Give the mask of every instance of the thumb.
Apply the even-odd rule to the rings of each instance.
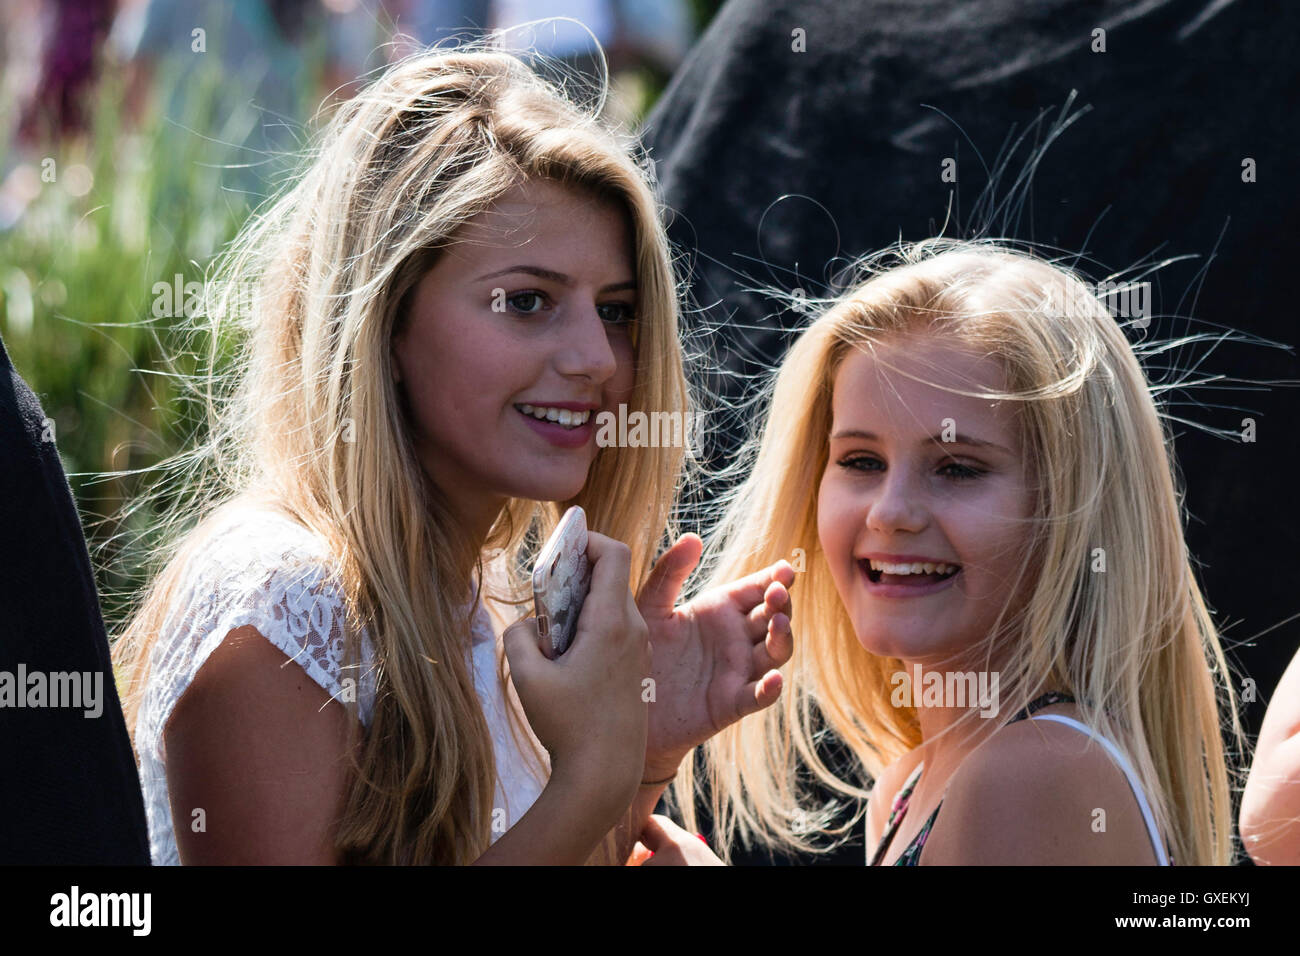
[[[703,549],[702,538],[692,533],[683,535],[659,558],[641,590],[637,604],[643,614],[670,615],[683,586],[700,561]]]
[[[535,664],[537,658],[543,657],[535,618],[530,616],[520,620],[506,628],[501,636],[512,673],[516,673]]]

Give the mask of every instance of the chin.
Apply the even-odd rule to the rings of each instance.
[[[879,626],[864,628],[855,624],[855,634],[860,645],[871,654],[882,657],[906,657],[914,647],[914,642],[888,630],[881,630]]]
[[[951,641],[935,640],[933,633],[921,634],[885,629],[881,630],[878,626],[868,629],[855,629],[859,644],[870,653],[878,657],[893,658],[905,661],[933,660],[937,657],[950,656],[958,653]]]
[[[563,502],[571,500],[580,494],[587,482],[587,474],[585,468],[581,473],[571,476],[545,476],[533,475],[516,482],[512,482],[512,497],[537,501]]]

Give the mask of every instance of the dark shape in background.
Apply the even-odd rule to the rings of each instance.
[[[11,364],[0,341],[0,537],[5,557],[0,582],[0,605],[4,618],[0,641],[0,670],[16,676],[21,663],[28,673],[102,673],[99,717],[87,717],[83,708],[0,708],[0,864],[57,865],[81,864],[150,865],[144,806],[136,766],[115,686],[108,645],[81,525],[54,442],[46,440],[46,418],[36,397]]]
[[[823,296],[830,262],[943,232],[968,238],[974,229],[1087,255],[1078,265],[1096,281],[1141,262],[1195,254],[1154,274],[1152,337],[1164,339],[1226,326],[1293,346],[1297,341],[1293,228],[1297,220],[1300,9],[1273,0],[1037,0],[875,0],[853,3],[732,0],[719,13],[648,119],[646,137],[669,205],[677,213],[670,236],[691,259],[694,298],[704,311],[687,324],[719,328],[710,345],[724,362],[708,386],[735,403],[761,370],[778,362],[803,317],[739,286],[756,282]],[[1295,392],[1276,388],[1249,392],[1196,390],[1172,396],[1172,415],[1240,435],[1243,417],[1258,423],[1253,445],[1176,424],[1176,452],[1186,486],[1187,540],[1234,665],[1258,684],[1258,699],[1242,710],[1248,732],[1256,734],[1268,699],[1300,640],[1293,562],[1297,551]],[[1055,119],[1076,89],[1075,109],[1090,106],[1045,153],[1023,205],[993,215],[976,204],[990,182],[975,150],[991,168],[1006,143],[1046,111]],[[1222,345],[1199,369],[1263,381],[1300,378],[1294,353],[1254,346]],[[746,423],[730,422],[711,449],[715,465],[735,452]],[[1170,355],[1168,370],[1148,369],[1158,379],[1175,380],[1208,346]],[[854,846],[801,862],[863,862],[861,839]],[[940,181],[945,157],[957,160],[957,184]],[[1255,159],[1257,182],[1242,182],[1243,159]],[[794,29],[805,30],[806,53],[792,52]],[[1092,52],[1095,28],[1105,29],[1106,52]],[[736,862],[769,862],[766,853],[751,853]],[[1010,180],[1023,169],[1023,161],[1008,163]],[[1006,177],[992,195],[1009,194]]]

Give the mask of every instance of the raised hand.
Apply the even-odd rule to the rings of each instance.
[[[700,560],[704,544],[697,535],[685,534],[660,557],[636,602],[649,631],[652,653],[653,698],[650,702],[644,782],[657,781],[672,776],[686,753],[729,725],[776,702],[783,684],[779,669],[793,654],[793,637],[790,626],[791,603],[788,589],[794,582],[794,569],[783,560],[740,580],[711,589],[683,606],[675,607],[681,588]]]

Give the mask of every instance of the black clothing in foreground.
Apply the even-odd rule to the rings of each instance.
[[[49,434],[40,403],[15,369],[0,341],[0,543],[5,555],[0,591],[0,767],[0,864],[150,864],[145,812],[137,770],[115,686],[108,645],[83,531],[54,442],[42,439]]]
[[[1095,280],[1142,262],[1194,254],[1153,274],[1151,337],[1165,339],[1226,326],[1292,346],[1297,342],[1294,225],[1300,218],[1297,116],[1300,111],[1300,7],[1273,0],[861,0],[854,2],[732,0],[721,10],[648,118],[645,138],[674,218],[669,231],[692,269],[694,302],[703,310],[686,324],[719,328],[708,344],[722,363],[707,385],[733,402],[752,386],[751,375],[780,361],[793,331],[808,318],[740,287],[755,283],[827,295],[828,262],[935,235],[1006,237],[1054,246]],[[1259,684],[1243,715],[1249,731],[1256,732],[1268,696],[1300,641],[1300,622],[1282,623],[1249,648],[1237,646],[1300,612],[1291,570],[1300,546],[1297,494],[1297,393],[1286,387],[1248,392],[1197,389],[1169,394],[1172,415],[1235,434],[1224,439],[1175,421],[1176,451],[1187,488],[1188,543],[1232,660]],[[1224,344],[1196,370],[1264,381],[1300,379],[1294,351]],[[1074,91],[1070,114],[1089,106],[1044,153],[1028,190],[1010,188]],[[1149,372],[1175,381],[1209,345],[1166,354]],[[709,427],[715,466],[729,459],[748,421],[716,429]],[[1033,126],[991,193],[986,188],[1003,146]],[[827,860],[861,861],[861,843]],[[1244,418],[1255,419],[1255,441],[1241,442]],[[945,159],[955,160],[956,182],[944,181]]]

